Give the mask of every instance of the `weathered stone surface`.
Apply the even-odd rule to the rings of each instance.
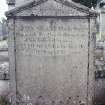
[[[87,91],[87,75],[88,53],[88,32],[87,34],[88,26],[87,19],[81,20],[83,19],[79,19],[80,23],[79,24],[80,26],[76,25],[78,21],[79,20],[71,19],[57,19],[51,18],[53,19],[34,19],[33,21],[29,20],[28,22],[26,21],[17,20],[15,29],[16,29],[16,45],[17,53],[16,51],[17,69],[17,80],[18,78],[17,84],[18,92],[23,96],[25,95],[30,98],[33,99],[41,95],[46,99],[49,101],[54,100],[61,100],[65,103],[67,97],[74,97],[79,96],[78,100],[82,100],[81,99],[86,103]],[[72,98],[72,102],[75,101],[78,103],[78,101]],[[74,32],[76,28],[77,32]],[[80,58],[84,58],[84,63],[83,60],[83,59]]]
[[[9,46],[10,64],[11,91],[17,95],[17,101],[19,104],[44,105],[84,105],[88,105],[86,104],[92,105],[94,92],[93,81],[94,83],[94,55],[93,57],[94,51],[94,42],[93,37],[96,31],[95,28],[95,20],[94,13],[90,18],[88,14],[91,14],[87,8],[83,9],[82,7],[82,13],[80,7],[75,5],[75,9],[72,5],[72,3],[63,1],[55,0],[46,0],[40,3],[38,2],[31,7],[31,4],[27,5],[26,10],[23,8],[18,8],[7,13],[9,21]],[[13,17],[10,17],[11,13],[13,13]],[[34,16],[29,16],[32,15]],[[16,100],[16,95],[15,98]]]
[[[86,16],[91,15],[95,16],[97,13],[94,11],[88,10],[90,9],[82,5],[74,3],[75,2],[70,1],[66,0],[68,1],[62,0],[63,1],[59,0],[37,0],[39,1],[35,1],[29,2],[21,6],[14,8],[16,9],[11,10],[5,14],[8,16],[13,16],[11,15],[20,16]]]
[[[60,4],[63,2],[57,2],[53,0],[47,0],[49,1],[40,3],[40,5],[26,9],[24,10],[26,11],[22,11],[17,14],[17,15],[22,16],[20,15],[30,16],[32,14],[36,16],[63,16],[61,15],[66,16],[83,16],[88,14],[82,11],[79,11],[78,8],[66,6],[68,4],[62,3],[64,4]]]

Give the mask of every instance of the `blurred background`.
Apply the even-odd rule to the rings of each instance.
[[[8,49],[8,37],[7,32],[8,34],[7,24],[7,20],[5,14],[5,13],[8,9],[7,1],[5,0],[0,0],[0,95],[2,95],[3,93],[3,95],[7,93],[8,90],[9,92],[9,81],[8,83],[9,77],[9,64]]]

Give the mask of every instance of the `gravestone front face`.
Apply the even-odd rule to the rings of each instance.
[[[59,100],[64,102],[64,100],[69,98],[70,97],[79,99],[76,103],[80,101],[86,102],[87,92],[87,77],[88,55],[88,34],[87,32],[88,28],[88,24],[84,22],[87,20],[85,20],[79,19],[80,23],[77,26],[78,20],[76,19],[68,19],[58,18],[60,19],[52,18],[40,18],[42,19],[24,20],[16,20],[16,32],[15,30],[16,38],[16,47],[17,51],[16,54],[17,66],[16,64],[17,72],[17,86],[18,92],[24,96],[36,99],[40,96],[41,96],[49,101],[55,101]],[[74,100],[76,99],[71,99]]]
[[[88,103],[92,103],[92,95],[93,85],[92,87],[94,69],[93,64],[93,46],[92,33],[94,32],[90,30],[95,28],[94,25],[95,19],[88,18],[84,12],[79,14],[79,11],[65,5],[53,0],[45,2],[41,4],[40,7],[40,11],[43,10],[43,12],[38,13],[38,9],[32,8],[18,13],[15,15],[19,18],[15,18],[15,20],[10,19],[9,24],[10,34],[16,34],[10,36],[9,43],[9,53],[11,57],[10,61],[11,75],[11,89],[15,90],[14,85],[16,88],[18,100],[20,104],[24,103],[32,105],[70,105],[87,105]],[[25,16],[31,14],[26,11],[33,11],[34,15],[40,15],[38,16]],[[50,3],[49,7],[53,6],[53,9],[49,8],[43,8],[48,6]],[[74,9],[76,14],[71,15],[70,13],[74,13]],[[57,13],[60,16],[56,16]],[[47,13],[44,13],[44,9],[45,11]],[[16,77],[13,76],[14,73]],[[15,50],[13,50],[15,46]],[[90,59],[91,61],[89,65]],[[13,61],[15,62],[13,65]],[[14,82],[13,77],[15,80]],[[90,75],[91,72],[91,77]],[[15,83],[16,80],[16,85]]]

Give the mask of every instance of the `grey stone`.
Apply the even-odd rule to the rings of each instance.
[[[77,105],[81,105],[83,102],[83,105],[92,105],[93,101],[94,91],[94,73],[95,69],[94,64],[94,46],[95,42],[93,36],[96,31],[96,16],[97,16],[96,12],[90,11],[87,7],[77,4],[73,2],[56,0],[40,0],[36,2],[34,1],[27,3],[8,12],[6,14],[8,18],[9,36],[9,45],[10,67],[10,80],[11,92],[13,92],[12,98],[13,104],[17,101],[19,104],[36,105],[64,105],[68,104]]]

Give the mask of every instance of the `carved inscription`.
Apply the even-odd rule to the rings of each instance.
[[[86,45],[87,40],[88,39],[86,39],[88,35],[86,34],[87,30],[86,25],[85,28],[84,28],[81,23],[81,27],[77,25],[78,26],[72,26],[69,22],[68,20],[67,22],[60,20],[50,20],[46,21],[42,21],[42,23],[41,25],[41,21],[33,22],[35,23],[30,22],[29,25],[27,22],[27,24],[25,23],[17,25],[18,29],[17,33],[16,31],[17,41],[17,48],[20,53],[24,55],[39,55],[49,56],[64,55],[68,55],[72,52],[73,53],[80,53],[80,49],[86,49],[87,47],[87,43]]]

